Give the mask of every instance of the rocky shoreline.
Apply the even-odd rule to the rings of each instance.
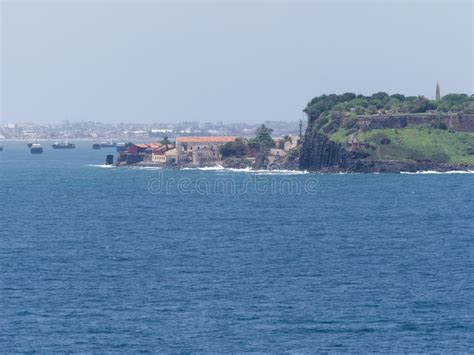
[[[140,163],[129,165],[117,165],[119,166],[172,169],[176,170],[197,168],[218,168],[242,170],[253,170],[257,171],[266,170],[270,171],[275,170],[307,171],[314,173],[398,173],[435,172],[474,172],[474,165],[458,164],[444,164],[429,162],[401,161],[390,161],[376,160],[358,159],[350,162],[350,164],[343,167],[339,166],[324,167],[317,169],[302,169],[293,162],[270,167],[262,166],[253,166],[245,162],[235,160],[229,161],[223,161],[219,164],[198,166],[190,164],[181,165],[163,166],[155,164],[145,163]]]
[[[350,162],[352,163],[348,166],[343,168],[335,166],[309,171],[324,173],[401,173],[410,172],[410,173],[431,171],[436,172],[450,172],[457,171],[474,172],[474,165],[449,164],[445,164],[429,162],[401,161],[363,160],[365,159],[361,159]]]
[[[474,164],[440,162],[429,160],[401,159],[397,160],[381,159],[376,159],[368,154],[367,150],[352,150],[341,144],[330,139],[327,135],[314,130],[307,130],[303,142],[292,150],[289,154],[270,159],[268,154],[261,152],[251,157],[229,157],[212,161],[202,162],[197,164],[189,159],[181,162],[152,163],[152,159],[145,161],[133,163],[118,163],[118,166],[159,167],[172,169],[193,168],[220,168],[250,170],[283,170],[304,171],[320,173],[411,173],[431,171],[436,172],[464,171],[469,172],[474,171]]]

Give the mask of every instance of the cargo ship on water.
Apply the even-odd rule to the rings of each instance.
[[[42,154],[43,152],[43,147],[38,143],[32,143],[30,147],[30,150],[31,154]]]
[[[59,142],[61,143],[55,142],[57,143],[52,144],[53,149],[74,149],[76,148],[75,144],[68,142]]]

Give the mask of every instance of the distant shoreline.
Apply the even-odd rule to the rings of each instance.
[[[0,138],[0,142],[30,142],[34,141],[43,142],[50,142],[67,141],[74,142],[72,141],[91,142],[105,142],[112,141],[121,142],[128,141],[128,139],[112,138],[93,139],[89,138],[74,138],[68,139],[62,138],[52,139],[54,138],[40,139],[4,139]],[[146,139],[145,138],[141,139],[135,139],[133,140],[139,142],[143,141],[147,141],[150,139]]]

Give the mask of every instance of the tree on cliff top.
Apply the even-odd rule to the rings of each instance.
[[[327,112],[338,116],[355,114],[360,115],[369,115],[385,113],[387,109],[392,113],[424,113],[431,110],[436,110],[440,112],[462,113],[471,113],[474,103],[474,97],[463,94],[449,94],[442,97],[440,101],[430,100],[422,96],[406,96],[398,94],[389,95],[383,92],[379,92],[369,96],[357,95],[350,93],[346,93],[342,95],[323,95],[313,98],[308,104],[304,111],[308,116],[309,122],[311,123],[325,119]]]
[[[249,142],[249,146],[252,148],[261,150],[261,151],[269,149],[274,147],[275,145],[274,141],[271,135],[271,134],[273,130],[269,128],[268,128],[263,124],[258,128],[256,130],[256,134],[255,138],[251,139]]]
[[[223,158],[232,157],[243,157],[245,156],[247,151],[247,147],[241,138],[239,138],[234,141],[230,142],[229,142],[223,145],[219,148],[220,154],[221,154]]]
[[[169,141],[168,136],[165,135],[161,141],[159,142],[164,145],[168,145],[171,144],[170,139]]]

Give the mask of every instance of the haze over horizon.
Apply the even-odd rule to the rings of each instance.
[[[170,2],[109,3],[103,2],[3,1],[1,5],[1,121],[19,123],[31,122],[42,123],[63,121],[140,122],[216,121],[233,122],[294,121],[301,118],[303,108],[313,97],[323,94],[351,92],[368,95],[378,91],[434,97],[436,82],[440,83],[442,94],[454,92],[473,94],[473,7],[471,1],[363,3],[337,2],[260,2],[256,3]]]

